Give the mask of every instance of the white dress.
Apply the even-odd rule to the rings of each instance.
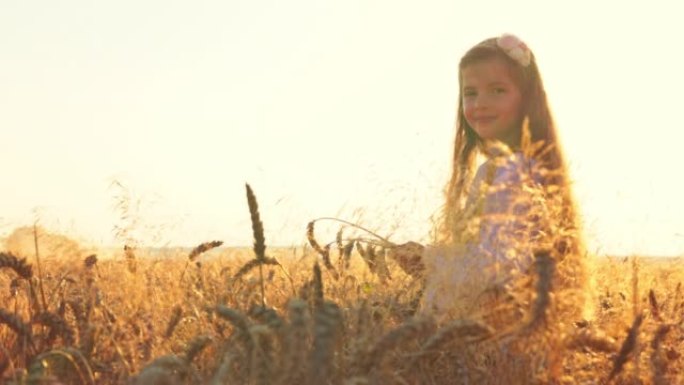
[[[466,204],[466,211],[473,212],[468,221],[468,228],[461,240],[453,245],[427,248],[425,254],[427,277],[423,300],[423,310],[437,316],[462,317],[477,311],[478,301],[486,290],[495,287],[503,287],[520,275],[526,273],[532,264],[535,241],[539,235],[539,209],[544,206],[540,200],[540,176],[532,161],[519,152],[506,155],[497,155],[490,158],[480,166],[473,180]]]

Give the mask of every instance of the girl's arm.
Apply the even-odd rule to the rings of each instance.
[[[389,257],[395,260],[406,273],[416,278],[419,278],[423,276],[425,268],[424,259],[425,246],[415,242],[407,242],[407,243],[399,245],[391,249],[389,253]]]

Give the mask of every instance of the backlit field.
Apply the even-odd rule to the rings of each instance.
[[[355,252],[347,269],[337,263],[336,253],[331,253],[338,277],[323,267],[320,281],[315,278],[313,266],[321,258],[310,248],[267,250],[282,265],[261,265],[239,274],[240,269],[255,256],[250,249],[216,249],[200,255],[158,259],[122,252],[112,260],[44,257],[40,273],[33,258],[24,262],[4,253],[1,260],[0,367],[5,383],[96,384],[323,384],[443,384],[466,383],[489,384],[564,383],[681,384],[684,301],[680,261],[651,259],[628,260],[603,258],[595,262],[596,317],[588,322],[574,321],[560,336],[551,322],[571,322],[561,318],[534,325],[534,330],[525,329],[525,318],[502,334],[479,319],[459,319],[440,324],[415,312],[419,282],[404,273],[392,261],[388,262],[390,277],[383,282]]]

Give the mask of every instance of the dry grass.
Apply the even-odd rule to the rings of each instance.
[[[631,263],[609,258],[599,262],[597,318],[569,329],[566,338],[559,343],[561,366],[556,378],[551,378],[543,357],[549,353],[546,339],[524,333],[499,338],[479,320],[460,319],[438,326],[432,319],[410,317],[411,296],[403,292],[411,278],[391,262],[392,280],[382,284],[357,254],[353,254],[346,278],[333,279],[331,273],[318,270],[317,280],[311,268],[318,257],[313,251],[298,260],[286,257],[287,250],[274,250],[297,287],[316,286],[300,299],[292,297],[289,280],[278,266],[264,265],[265,309],[261,307],[259,275],[249,272],[236,281],[227,271],[237,271],[249,257],[245,251],[226,250],[187,274],[180,285],[178,281],[186,262],[184,258],[165,260],[139,259],[136,274],[129,271],[125,259],[97,261],[97,269],[67,260],[44,260],[45,285],[53,295],[46,311],[33,311],[29,282],[22,278],[16,293],[4,290],[0,330],[0,367],[5,383],[27,383],[31,380],[53,378],[55,383],[184,383],[334,383],[483,383],[573,383],[660,384],[681,382],[682,359],[682,298],[677,294],[684,278],[674,261],[640,261],[639,274],[641,292],[636,296],[644,309],[658,306],[634,320],[630,281],[623,278],[632,272]],[[19,276],[7,265],[0,275],[0,282],[5,289]],[[538,315],[540,305],[535,302],[528,312]]]
[[[254,193],[246,186],[255,240],[254,249],[213,249],[219,241],[207,243],[174,258],[153,258],[140,249],[126,248],[114,259],[68,255],[41,258],[42,274],[34,275],[30,255],[0,254],[0,288],[0,298],[0,382],[10,384],[340,384],[672,384],[683,382],[684,302],[681,292],[684,279],[680,261],[605,258],[595,261],[596,294],[583,295],[595,299],[593,319],[577,319],[578,296],[561,291],[568,270],[548,255],[540,255],[517,289],[506,287],[484,293],[494,308],[460,315],[457,319],[438,320],[418,305],[424,285],[393,259],[386,259],[382,245],[360,244],[358,239],[344,239],[339,231],[336,241],[339,256],[332,255],[329,245],[320,246],[313,236],[313,224],[307,229],[313,249],[305,247],[303,256],[291,250],[268,248],[268,256]],[[45,287],[45,298],[38,299],[36,287]]]

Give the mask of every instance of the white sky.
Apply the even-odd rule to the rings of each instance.
[[[141,205],[139,238],[144,243],[192,245],[215,238],[232,245],[246,245],[252,241],[243,183],[250,182],[258,197],[269,245],[302,244],[306,222],[319,216],[339,216],[394,235],[392,240],[425,240],[430,227],[429,217],[439,206],[451,156],[457,93],[457,62],[466,49],[485,38],[509,31],[518,35],[535,51],[576,185],[591,250],[603,254],[684,255],[684,189],[681,182],[683,124],[680,111],[684,86],[682,43],[684,29],[673,1],[608,2],[478,1],[316,0],[268,1],[2,1],[0,9],[0,236],[37,218],[48,227],[95,243],[114,244],[113,227],[121,223],[113,207],[116,193],[109,185],[115,179],[125,184]]]

